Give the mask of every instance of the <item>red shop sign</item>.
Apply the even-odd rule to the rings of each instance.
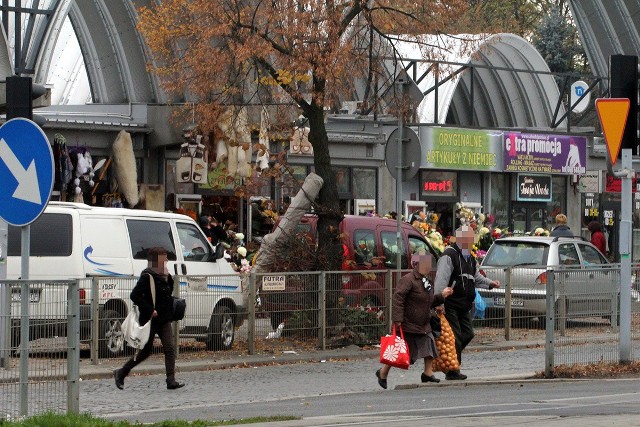
[[[606,176],[606,184],[605,191],[611,193],[617,193],[621,192],[621,183],[622,183],[621,179],[608,174]],[[636,180],[635,176],[632,181],[632,192],[637,192]]]
[[[421,175],[421,194],[424,196],[456,196],[457,192],[457,175],[455,172],[437,171],[423,171]]]

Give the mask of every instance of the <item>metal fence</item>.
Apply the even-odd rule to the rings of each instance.
[[[4,281],[0,286],[0,418],[11,419],[51,411],[79,412],[79,281]]]
[[[255,274],[207,277],[177,276],[173,293],[188,299],[185,319],[174,324],[176,347],[181,353],[222,351],[226,354],[267,354],[305,349],[322,349],[352,345],[375,345],[391,326],[391,300],[394,286],[400,276],[409,271],[365,270],[356,271]],[[95,365],[100,359],[129,357],[133,352],[124,343],[120,327],[132,304],[129,297],[138,277],[102,277],[63,282],[25,281],[5,281],[0,288],[2,309],[0,313],[0,413],[11,416],[32,414],[44,411],[78,411],[78,365],[81,351]],[[619,266],[593,269],[565,269],[528,266],[524,268],[488,269],[482,273],[503,283],[499,290],[479,290],[481,299],[475,311],[476,342],[484,343],[490,340],[527,340],[546,345],[546,371],[550,374],[557,365],[585,364],[619,360]],[[640,359],[640,277],[634,269],[632,288],[631,340],[633,358]],[[58,401],[57,407],[40,407],[39,401]],[[154,351],[158,356],[162,351],[159,341],[155,341]],[[39,399],[43,394],[59,396],[55,399]]]
[[[620,266],[581,269],[553,268],[548,270],[547,316],[545,358],[545,376],[552,377],[555,369],[560,366],[568,366],[625,362],[640,359],[640,288],[636,279],[638,271],[637,267],[632,270],[633,281],[625,286],[631,287],[630,315],[629,324],[620,325],[621,299]],[[621,326],[626,326],[627,334],[620,334]],[[625,355],[625,347],[630,351]]]
[[[174,340],[178,352],[225,350],[229,352],[246,353],[248,348],[247,320],[249,309],[249,293],[247,285],[248,278],[235,275],[221,275],[217,276],[175,276],[174,281],[174,295],[187,299],[187,310],[184,319],[174,323]],[[81,300],[82,336],[82,347],[89,351],[92,363],[97,364],[101,358],[115,358],[132,355],[133,351],[124,342],[124,338],[121,332],[121,325],[132,306],[130,295],[139,277],[95,277]],[[162,349],[158,338],[156,337],[152,354],[162,353]]]

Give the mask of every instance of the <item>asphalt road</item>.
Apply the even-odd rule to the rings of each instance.
[[[384,425],[421,426],[438,423],[454,426],[478,425],[483,426],[506,425],[556,425],[571,426],[602,425],[640,425],[640,380],[636,379],[619,380],[559,382],[555,381],[533,382],[519,381],[496,384],[479,383],[463,385],[429,386],[401,390],[345,393],[229,404],[210,403],[163,411],[155,410],[144,411],[138,414],[136,420],[148,422],[165,419],[225,419],[275,415],[295,415],[303,419],[276,425]],[[133,419],[130,415],[114,417]]]
[[[445,420],[448,425],[513,425],[509,417],[517,417],[518,421],[533,425],[553,424],[554,420],[574,420],[589,415],[593,426],[598,416],[607,415],[607,426],[612,417],[622,418],[624,425],[640,425],[640,379],[581,381],[546,380],[542,381],[523,380],[544,364],[544,349],[471,352],[465,355],[463,366],[470,379],[466,382],[443,381],[438,385],[419,385],[420,365],[413,366],[407,371],[391,369],[388,391],[378,387],[374,372],[381,365],[375,360],[330,361],[180,373],[178,378],[188,385],[177,391],[165,390],[163,375],[135,375],[126,379],[124,391],[117,390],[111,379],[86,380],[81,383],[81,410],[109,419],[148,422],[170,419],[205,420],[237,419],[271,415],[294,415],[304,419],[277,424],[290,425],[423,425],[431,420]],[[469,416],[477,421],[468,424]]]

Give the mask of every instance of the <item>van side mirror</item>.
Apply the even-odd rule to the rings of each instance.
[[[216,246],[215,251],[215,255],[214,262],[218,259],[223,258],[224,256],[224,250],[225,250],[224,246],[220,243],[219,242]]]

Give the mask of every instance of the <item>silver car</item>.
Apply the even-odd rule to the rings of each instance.
[[[558,316],[586,317],[600,316],[609,318],[618,301],[620,277],[619,270],[615,269],[595,246],[580,238],[523,236],[502,238],[494,242],[481,263],[481,269],[487,276],[501,281],[501,288],[489,290],[478,289],[489,310],[504,311],[506,301],[505,292],[507,281],[511,286],[511,304],[513,317],[529,316],[537,318],[543,325],[546,313],[546,290],[548,267],[557,266],[562,270],[555,275],[556,301],[556,312]]]

